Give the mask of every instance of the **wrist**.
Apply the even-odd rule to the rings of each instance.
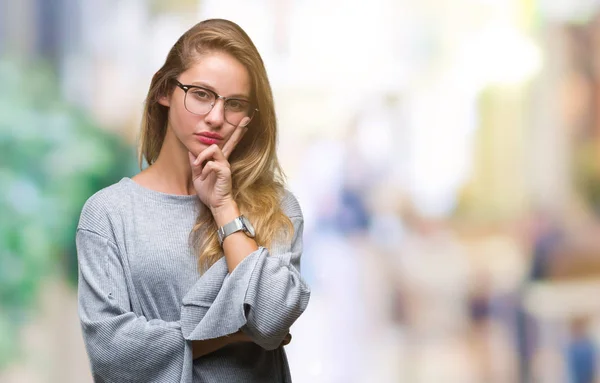
[[[230,201],[218,207],[214,208],[210,208],[211,213],[218,228],[230,222],[241,215],[237,204],[234,200],[230,200]]]

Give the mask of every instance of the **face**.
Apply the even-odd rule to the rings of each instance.
[[[171,95],[160,99],[159,103],[169,107],[169,123],[168,134],[173,134],[184,148],[196,155],[209,146],[216,143],[221,148],[237,128],[224,119],[224,100],[218,99],[209,113],[202,115],[197,115],[190,112],[185,108],[184,100],[186,95],[182,88],[175,86]],[[213,91],[219,95],[226,97],[233,97],[249,100],[251,92],[250,76],[246,68],[236,59],[227,53],[221,52],[212,52],[201,56],[190,68],[181,74],[177,80],[184,85],[196,85]],[[188,91],[188,98],[193,97],[192,91],[199,90],[193,88]]]

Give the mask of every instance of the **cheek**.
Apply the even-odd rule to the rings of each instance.
[[[235,130],[235,127],[229,127],[226,129],[224,129],[223,135],[225,139],[223,140],[226,141],[231,137]]]
[[[169,111],[170,119],[172,126],[175,131],[183,133],[188,132],[193,132],[196,124],[198,123],[199,117],[194,115],[190,113],[182,107],[176,106],[172,106]]]

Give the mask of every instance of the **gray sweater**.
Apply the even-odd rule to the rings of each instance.
[[[262,247],[249,255],[230,274],[223,257],[203,274],[198,273],[197,258],[190,245],[189,235],[201,206],[197,197],[165,194],[142,187],[127,177],[95,194],[84,205],[77,230],[76,241],[79,266],[78,300],[80,322],[95,382],[245,382],[290,382],[291,377],[284,349],[280,345],[290,327],[306,308],[311,291],[300,275],[300,261],[302,246],[303,217],[297,200],[288,191],[281,202],[282,207],[293,223],[295,232],[291,242],[274,244],[270,253]],[[235,343],[193,361],[191,342],[225,336],[234,333],[241,328],[254,342]]]

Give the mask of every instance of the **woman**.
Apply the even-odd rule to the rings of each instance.
[[[289,342],[289,328],[306,308],[311,292],[299,274],[302,243],[303,218],[297,200],[283,188],[282,175],[276,156],[276,124],[272,94],[262,60],[251,40],[239,26],[226,20],[206,20],[192,27],[173,46],[162,68],[154,75],[146,101],[142,125],[140,164],[144,156],[149,166],[132,178],[127,178],[98,192],[87,201],[82,211],[76,238],[79,264],[79,316],[95,382],[284,382],[291,380],[283,346]]]

